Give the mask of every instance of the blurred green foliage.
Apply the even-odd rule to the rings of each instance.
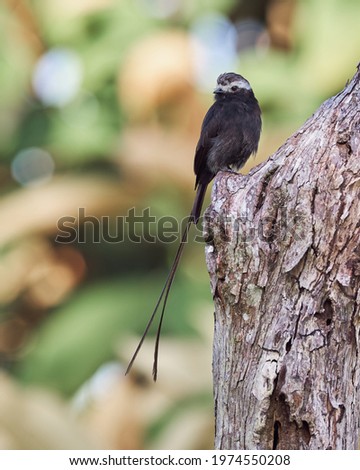
[[[147,321],[149,313],[149,305],[155,304],[158,288],[163,276],[151,276],[151,280],[147,277],[136,276],[125,280],[105,281],[84,288],[67,303],[58,309],[38,331],[32,343],[28,345],[28,359],[22,362],[17,370],[17,375],[27,382],[36,382],[70,394],[91,376],[101,364],[112,359],[114,355],[114,347],[128,332],[130,324],[135,334],[141,334]],[[192,335],[196,334],[188,315],[194,314],[200,298],[207,294],[204,284],[195,290],[187,278],[179,278],[174,287],[168,309],[168,318],[164,326],[164,334]]]

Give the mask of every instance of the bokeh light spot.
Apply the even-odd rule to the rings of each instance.
[[[220,73],[232,71],[235,67],[237,57],[236,48],[237,33],[235,28],[231,22],[226,18],[219,14],[212,13],[204,15],[197,19],[192,25],[191,29],[193,70],[195,77],[195,81],[199,88],[208,91],[214,87],[215,80]]]
[[[36,65],[33,74],[33,78],[32,82],[35,93],[42,103],[49,106],[63,107],[74,99],[80,88],[83,75],[83,70],[81,62],[78,55],[72,50],[60,48],[54,48],[41,56]]]
[[[54,172],[55,166],[53,159],[49,153],[37,147],[32,147],[20,151],[14,158],[11,165],[11,173],[14,179],[23,186],[36,186],[48,182],[52,177]]]
[[[260,48],[266,50],[270,47],[270,40],[267,32],[265,26],[261,22],[250,19],[240,21],[236,24],[237,36],[237,50],[242,51],[253,48]]]

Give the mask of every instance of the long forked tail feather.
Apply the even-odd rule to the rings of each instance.
[[[168,297],[182,253],[188,237],[188,233],[192,222],[194,222],[194,218],[191,214],[186,224],[181,240],[172,265],[165,283],[152,313],[138,345],[130,361],[126,370],[125,375],[129,372],[140,350],[151,325],[162,302],[163,301],[159,323],[156,336],[154,354],[153,370],[152,375],[155,382],[157,378],[159,344],[162,325],[164,315]]]
[[[191,213],[191,216],[195,225],[198,221],[200,216],[202,207],[208,184],[200,183],[198,185],[196,194],[193,206]]]

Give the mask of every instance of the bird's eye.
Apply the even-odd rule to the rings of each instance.
[[[239,87],[235,85],[231,87],[231,90],[235,92],[236,91],[240,88]]]

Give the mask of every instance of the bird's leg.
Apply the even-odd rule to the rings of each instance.
[[[239,175],[238,171],[233,170],[229,165],[228,167],[225,167],[227,168],[223,170],[223,171],[233,174]]]

